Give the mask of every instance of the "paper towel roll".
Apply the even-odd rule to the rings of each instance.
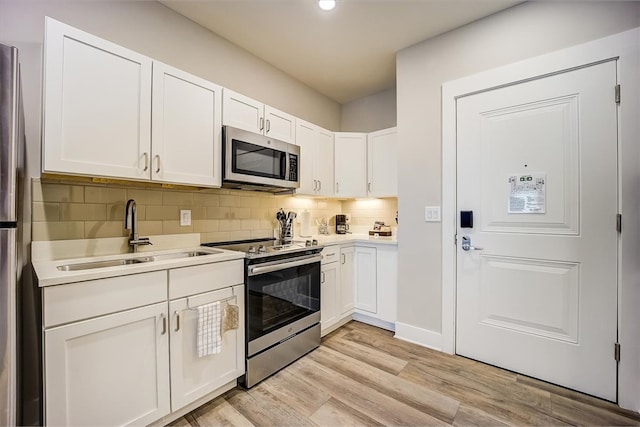
[[[301,213],[300,218],[301,227],[300,228],[300,236],[303,237],[311,237],[311,212],[306,210]]]

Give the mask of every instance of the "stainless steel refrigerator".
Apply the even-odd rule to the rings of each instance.
[[[22,259],[22,190],[21,186],[23,167],[24,139],[24,125],[18,56],[18,49],[0,44],[0,425],[13,425],[17,424],[18,376],[19,361],[18,352],[18,297],[23,266]]]

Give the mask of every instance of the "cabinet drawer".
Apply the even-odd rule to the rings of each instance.
[[[173,299],[210,291],[232,286],[244,283],[244,260],[234,260],[230,261],[179,268],[169,270],[169,299]]]
[[[321,264],[326,264],[338,261],[339,257],[340,250],[340,246],[335,245],[337,246],[328,246],[323,249],[322,254],[322,259]]]
[[[147,273],[130,275],[48,287],[43,289],[44,327],[50,327],[56,325],[117,312],[163,301],[167,299],[167,279],[166,270]]]

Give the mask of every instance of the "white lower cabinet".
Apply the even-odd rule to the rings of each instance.
[[[376,247],[364,247],[356,246],[354,252],[354,270],[355,292],[355,308],[373,314],[377,313],[377,304],[376,251]]]
[[[338,322],[340,313],[339,300],[339,268],[340,266],[338,262],[334,262],[328,264],[322,265],[321,270],[321,330],[327,330]]]
[[[170,413],[168,332],[167,325],[167,303],[160,303],[49,329],[44,332],[45,354],[45,404],[47,425],[81,426],[94,425],[145,425]]]
[[[44,396],[46,425],[82,426],[91,425],[145,425],[161,420],[169,422],[176,411],[192,409],[230,388],[244,372],[244,303],[243,260],[229,261],[81,282],[43,288]],[[238,327],[221,334],[221,349],[219,353],[198,358],[197,341],[198,306],[218,302],[221,314],[228,304],[239,306]]]
[[[244,297],[242,285],[170,301],[169,310],[171,321],[170,335],[171,397],[171,410],[175,411],[208,394],[236,379],[244,372]],[[199,357],[196,351],[197,337],[198,311],[192,307],[220,301],[219,311],[223,311],[227,305],[232,304],[240,307],[239,320],[239,329],[228,331],[221,335],[222,340],[220,353]]]
[[[345,265],[344,260],[348,260],[352,258],[342,253],[345,248],[342,248],[338,245],[332,245],[324,248],[322,253],[323,257],[321,268],[321,333],[323,336],[351,320],[353,311],[353,281],[348,277],[349,273],[349,264]],[[353,248],[351,247],[351,253],[353,253]],[[348,275],[345,281],[345,274]]]
[[[379,245],[368,247],[356,246],[354,250],[354,263],[355,303],[354,319],[387,329],[394,330],[397,317],[397,247],[392,245]]]
[[[352,245],[348,247],[342,247],[340,250],[340,284],[339,288],[340,292],[340,315],[349,315],[353,313],[354,307],[354,249]]]

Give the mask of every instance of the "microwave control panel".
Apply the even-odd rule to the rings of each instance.
[[[298,156],[294,154],[289,153],[289,181],[297,182],[298,180]]]

